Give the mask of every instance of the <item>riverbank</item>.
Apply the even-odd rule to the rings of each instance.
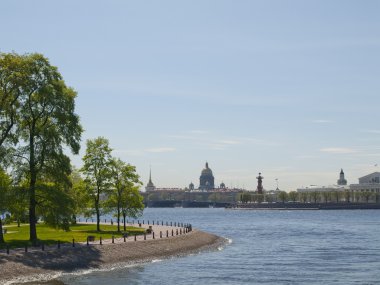
[[[227,207],[227,209],[245,210],[380,210],[380,203],[335,203],[331,202],[327,203],[311,203],[289,202],[281,203],[280,201],[275,203],[248,203],[231,205],[230,207]]]
[[[226,243],[225,239],[218,236],[197,230],[193,230],[192,232],[182,235],[166,238],[152,240],[142,240],[135,242],[98,244],[89,246],[83,245],[72,248],[68,247],[64,249],[58,250],[23,252],[19,252],[9,255],[0,254],[0,284],[8,284],[38,280],[46,280],[53,279],[61,273],[69,273],[82,270],[103,269],[117,264],[130,265],[153,261],[153,260],[185,255],[205,250],[212,250],[221,246]]]

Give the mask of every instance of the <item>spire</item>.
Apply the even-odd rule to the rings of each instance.
[[[151,176],[151,166],[150,168],[150,172],[149,179],[149,183],[152,183]]]
[[[205,166],[207,170],[209,167],[208,168],[208,163],[207,161]]]
[[[344,174],[342,167],[341,170],[340,174]]]

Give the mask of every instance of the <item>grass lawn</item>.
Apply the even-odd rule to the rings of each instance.
[[[69,232],[49,227],[43,224],[37,224],[37,233],[38,239],[46,245],[57,243],[58,240],[64,243],[71,243],[73,238],[77,242],[83,242],[87,240],[88,235],[94,236],[98,241],[100,236],[104,239],[111,239],[113,234],[115,237],[122,237],[122,233],[117,232],[117,225],[100,225],[101,232],[96,232],[96,224],[80,224],[72,225]],[[29,241],[29,224],[23,224],[19,227],[15,224],[8,225],[4,225],[8,232],[4,236],[5,241],[11,248],[24,247],[26,244],[31,245]],[[127,233],[131,235],[144,233],[144,229],[129,226],[127,229]],[[0,244],[0,248],[3,249],[7,246]]]

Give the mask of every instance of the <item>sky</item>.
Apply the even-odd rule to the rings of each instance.
[[[150,167],[154,184],[158,187],[187,187],[191,181],[198,187],[200,173],[207,161],[214,174],[216,184],[223,182],[229,187],[256,189],[256,177],[260,171],[264,177],[263,186],[268,190],[276,188],[276,178],[280,189],[290,191],[302,186],[335,184],[343,167],[348,183],[357,183],[359,177],[379,170],[380,160],[380,1],[321,0],[317,1],[263,0],[126,1],[72,0],[58,1],[0,0],[0,52],[43,53],[59,69],[66,83],[77,91],[76,111],[84,128],[81,151],[78,156],[71,155],[74,166],[81,167],[87,140],[102,136],[108,138],[114,155],[135,166],[145,185],[148,181]]]

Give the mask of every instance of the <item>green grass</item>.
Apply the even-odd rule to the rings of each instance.
[[[96,232],[96,224],[78,224],[70,226],[70,231],[65,231],[56,229],[43,224],[37,224],[37,235],[40,242],[46,245],[57,243],[58,240],[63,243],[71,243],[73,239],[77,242],[85,242],[88,235],[95,236],[96,241],[101,237],[104,239],[109,239],[115,236],[115,238],[122,237],[122,233],[117,232],[117,225],[100,225],[101,232]],[[15,224],[5,225],[7,232],[4,236],[6,244],[0,245],[0,249],[4,249],[7,245],[11,248],[23,247],[27,244],[31,246],[29,239],[29,224],[23,224],[19,227]],[[135,227],[128,226],[126,231],[129,235],[140,234],[144,234],[144,229]],[[122,225],[120,229],[123,229]]]

